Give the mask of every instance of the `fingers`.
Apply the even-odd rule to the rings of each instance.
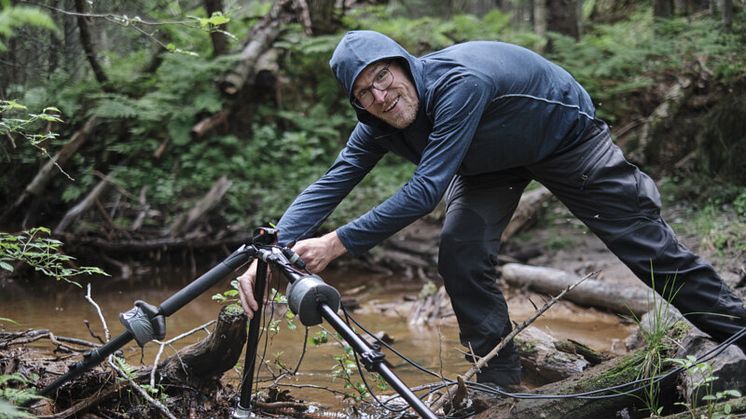
[[[308,271],[312,273],[318,273],[324,270],[330,261],[327,257],[323,247],[319,246],[318,239],[306,239],[308,240],[303,240],[295,244],[292,249],[298,254],[305,264]]]
[[[238,277],[239,291],[239,298],[242,306],[249,319],[253,318],[254,312],[259,308],[254,295],[254,285],[256,277],[256,271],[257,263],[255,260],[244,273]]]

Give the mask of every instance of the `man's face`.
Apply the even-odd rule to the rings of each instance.
[[[398,63],[394,61],[387,62],[379,61],[367,66],[356,80],[353,89],[353,95],[358,98],[362,90],[368,89],[373,98],[372,103],[365,109],[373,116],[398,129],[403,129],[410,125],[415,120],[419,107],[419,99],[414,85],[411,81],[407,71]],[[393,79],[390,86],[382,90],[373,87],[375,81],[384,76],[387,65]]]

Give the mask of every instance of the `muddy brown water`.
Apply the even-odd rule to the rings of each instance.
[[[3,324],[5,330],[48,329],[59,336],[74,337],[94,341],[84,324],[87,319],[95,332],[104,336],[96,309],[84,299],[86,278],[82,278],[83,289],[66,283],[40,282],[30,287],[25,283],[0,289],[0,318],[11,318],[20,324]],[[395,340],[394,347],[417,363],[452,378],[470,368],[461,352],[455,320],[436,326],[410,326],[403,313],[395,315],[368,314],[372,310],[362,310],[353,317],[372,332],[384,331]],[[102,310],[113,337],[124,330],[118,320],[119,313],[129,310],[139,298],[156,306],[197,277],[189,273],[169,272],[152,274],[136,280],[100,279],[91,280],[92,297]],[[534,325],[559,338],[572,338],[601,351],[622,351],[621,341],[630,333],[630,327],[620,322],[616,316],[568,304],[553,308]],[[344,388],[344,380],[332,378],[332,369],[338,362],[333,357],[342,353],[341,346],[330,339],[331,343],[318,346],[307,345],[298,376],[282,381],[296,398],[326,405],[340,407],[340,396],[312,386],[331,388],[343,393],[352,391]],[[342,270],[334,270],[323,275],[325,280],[337,288],[343,296],[352,295],[361,303],[402,301],[404,296],[416,296],[421,285],[417,282],[396,277]],[[279,363],[293,369],[303,351],[304,329],[296,319],[297,329],[291,331],[283,320],[264,353],[265,367],[261,370],[260,381],[266,384],[280,370]],[[221,306],[210,297],[229,288],[228,278],[167,318],[167,340],[216,318]],[[434,378],[418,371],[387,351],[386,358],[397,375],[410,387],[435,382]],[[156,343],[148,343],[143,351],[133,342],[123,351],[131,364],[152,364],[159,347]],[[533,308],[523,292],[507,291],[513,321],[522,321],[533,313]],[[200,331],[177,342],[162,355],[162,359],[172,354],[175,350],[204,338],[207,333]],[[240,382],[239,368],[243,365],[243,355],[236,369],[226,374],[227,379],[238,386]],[[321,330],[318,325],[309,329],[309,338]],[[533,296],[532,300],[540,305],[541,297]],[[48,342],[38,342],[39,346],[50,347]],[[327,325],[321,325],[332,334],[333,330]],[[275,318],[283,319],[275,311]],[[278,287],[274,281],[269,286]]]

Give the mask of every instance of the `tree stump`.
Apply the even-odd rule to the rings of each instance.
[[[246,326],[247,318],[240,307],[233,305],[224,307],[219,314],[218,321],[214,331],[209,337],[195,344],[185,347],[159,365],[157,374],[161,382],[184,384],[197,388],[211,387],[216,384],[224,372],[233,368],[239,359],[247,336]]]

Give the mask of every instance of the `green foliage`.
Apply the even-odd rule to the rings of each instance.
[[[0,136],[7,138],[11,138],[12,133],[18,135],[25,139],[29,144],[46,153],[46,151],[42,145],[46,142],[55,139],[58,135],[48,130],[40,134],[36,133],[43,130],[43,125],[51,123],[61,123],[62,121],[59,116],[60,110],[55,107],[45,107],[38,113],[29,113],[26,106],[14,100],[0,100]]]
[[[0,52],[4,52],[7,48],[3,40],[12,37],[17,29],[26,25],[44,29],[51,31],[59,36],[59,31],[54,22],[48,14],[36,8],[27,6],[11,6],[9,1],[6,0],[0,3]]]
[[[610,122],[640,114],[646,117],[651,110],[645,110],[644,105],[659,85],[687,72],[695,71],[703,63],[718,81],[734,80],[746,74],[746,57],[743,53],[743,40],[735,33],[725,33],[717,29],[719,25],[715,18],[654,20],[649,9],[642,9],[626,20],[613,24],[591,26],[579,42],[567,37],[553,35],[554,52],[549,56],[569,71],[589,92],[597,105],[599,115]]]
[[[378,6],[353,10],[345,18],[345,25],[351,29],[369,29],[378,31],[387,35],[396,40],[409,51],[416,55],[420,55],[458,43],[473,40],[496,40],[510,42],[529,47],[535,46],[541,41],[539,37],[531,33],[513,30],[509,25],[511,17],[496,8],[481,17],[470,15],[457,15],[447,19],[443,19],[429,16],[416,19],[410,19],[403,17],[391,17],[388,13],[386,6]]]
[[[41,398],[41,396],[36,395],[34,391],[30,386],[38,377],[34,376],[29,379],[20,374],[14,374],[0,375],[0,418],[33,418],[34,416],[16,407],[28,401]]]
[[[14,268],[11,263],[18,261],[25,263],[48,276],[58,280],[62,280],[80,286],[80,285],[72,279],[84,274],[108,275],[99,268],[86,266],[80,267],[69,267],[70,263],[74,258],[61,252],[62,242],[48,237],[50,230],[42,227],[38,227],[18,234],[11,234],[0,231],[0,269],[13,272]]]
[[[732,390],[714,391],[713,385],[719,379],[714,374],[713,366],[707,362],[698,361],[696,356],[688,355],[685,359],[673,358],[666,359],[668,362],[677,365],[686,369],[692,380],[692,389],[691,402],[687,403],[676,403],[685,407],[692,417],[696,417],[695,410],[700,400],[706,402],[705,410],[707,418],[723,418],[731,414],[731,406],[728,404],[717,404],[732,398],[737,398],[741,397],[741,393],[736,390]],[[722,411],[717,410],[722,407]]]
[[[231,289],[220,293],[215,294],[211,297],[213,301],[215,301],[221,304],[236,304],[239,300],[239,295],[238,280],[232,280],[230,284],[231,284]]]
[[[354,392],[345,392],[345,398],[349,398],[359,402],[370,395],[363,382],[356,381],[352,378],[357,374],[357,364],[354,357],[354,351],[349,345],[343,344],[343,350],[342,354],[333,356],[336,363],[332,368],[332,380],[341,379],[344,384],[344,388],[354,390]]]
[[[642,327],[639,320],[635,319],[645,346],[637,369],[638,373],[636,379],[641,380],[647,379],[657,376],[662,372],[667,358],[673,350],[672,335],[670,331],[674,329],[669,316],[670,301],[673,301],[677,293],[675,278],[667,278],[661,287],[656,287],[656,279],[651,265],[651,287],[659,293],[653,293],[651,305],[653,308],[650,312],[647,327]],[[660,415],[662,408],[659,401],[660,389],[660,384],[650,380],[643,390],[642,400],[652,416]]]

